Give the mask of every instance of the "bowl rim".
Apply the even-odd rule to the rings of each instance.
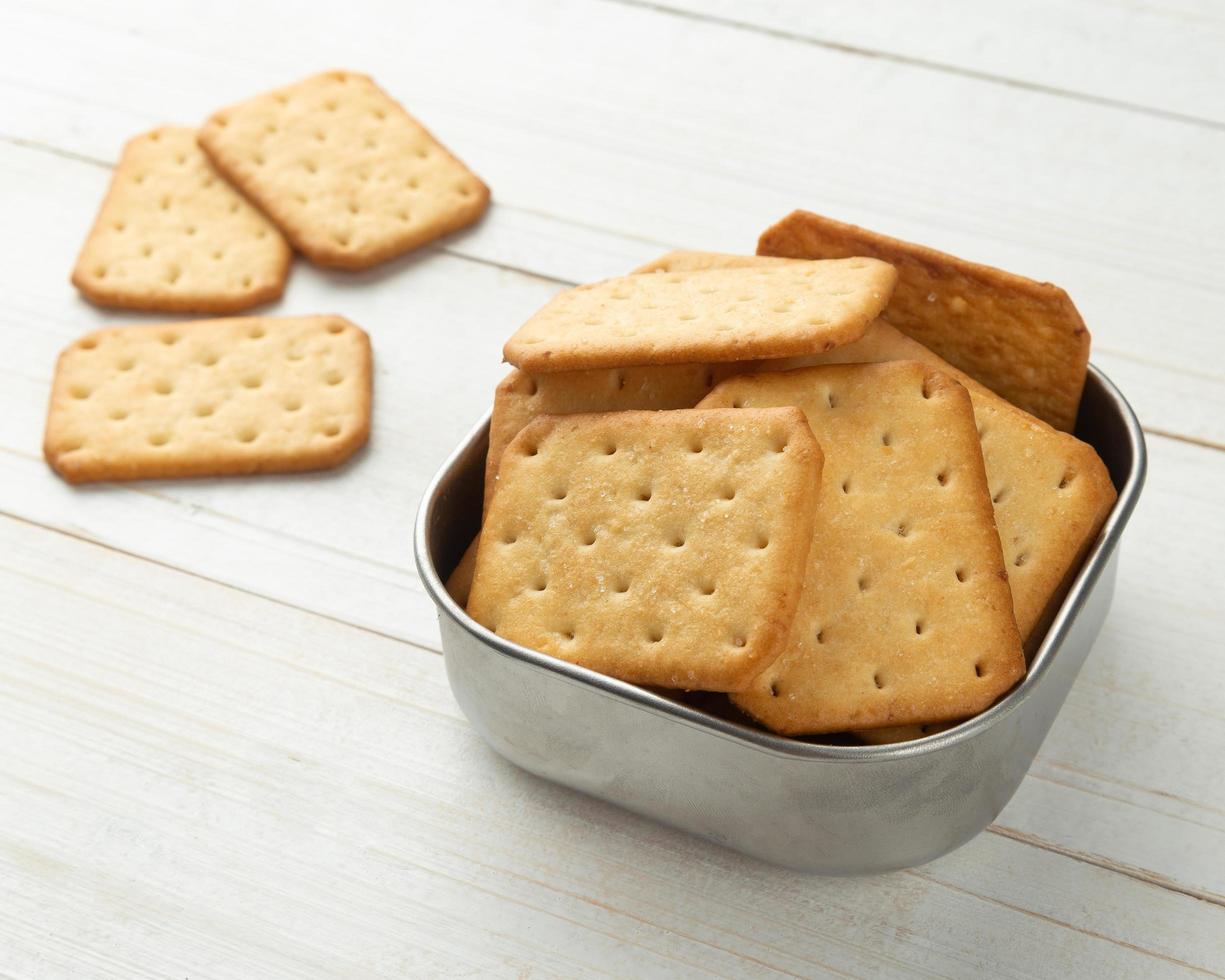
[[[746,723],[720,718],[647,689],[510,642],[476,623],[450,596],[430,554],[429,539],[444,482],[473,443],[483,438],[490,420],[489,412],[471,429],[431,479],[418,508],[414,529],[414,555],[421,581],[438,610],[489,650],[584,686],[596,694],[624,701],[632,706],[770,754],[843,763],[875,762],[907,759],[939,751],[975,738],[1020,707],[1042,682],[1078,614],[1106,568],[1138,500],[1147,472],[1147,453],[1143,430],[1133,409],[1111,380],[1091,363],[1087,372],[1122,422],[1132,462],[1113,506],[1034,656],[1024,679],[992,707],[948,730],[906,742],[878,745],[831,745],[778,735]]]

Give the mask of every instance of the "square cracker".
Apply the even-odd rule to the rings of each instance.
[[[320,265],[357,269],[368,267],[475,222],[488,206],[489,189],[410,115],[366,75],[331,70],[215,113],[200,131],[199,142],[218,168],[272,217],[296,249]]]
[[[195,130],[182,127],[161,127],[132,139],[124,149],[103,204],[72,272],[72,281],[85,297],[98,305],[169,312],[234,313],[281,296],[292,253],[279,231],[216,172],[197,144]]]
[[[804,211],[795,211],[762,233],[757,250],[763,255],[815,259],[871,255],[896,267],[899,281],[884,315],[890,323],[1011,402],[1061,430],[1072,432],[1086,375],[1091,337],[1071,300],[1062,289]]]
[[[502,480],[482,531],[468,606],[469,615],[507,639],[628,681],[676,688],[725,691],[741,689],[779,654],[793,618],[816,510],[822,455],[798,409],[755,411],[626,412],[538,418],[511,443],[502,459]]]
[[[824,366],[734,378],[722,383],[700,404],[704,408],[758,409],[791,404],[803,409],[826,455],[822,495],[800,603],[785,652],[733,700],[768,727],[783,734],[811,734],[950,720],[982,711],[1024,675],[1025,666],[969,395],[957,381],[916,361]]]
[[[370,427],[371,357],[369,338],[362,330],[337,315],[280,318],[256,317],[103,329],[86,335],[61,353],[53,383],[43,451],[50,465],[68,482],[280,472],[326,468],[344,461],[366,441]]]
[[[503,350],[507,360],[529,373],[675,363],[720,362],[810,354],[857,339],[888,301],[896,275],[890,265],[871,259],[854,258],[830,262],[807,262],[627,276],[567,290],[554,297],[510,338]]]

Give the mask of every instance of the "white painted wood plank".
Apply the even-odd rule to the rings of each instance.
[[[881,62],[743,30],[615,4],[572,5],[536,0],[515,5],[421,4],[403,24],[374,31],[359,13],[334,23],[325,8],[307,8],[289,23],[275,4],[246,3],[240,33],[229,16],[205,14],[185,33],[174,11],[161,5],[101,16],[68,5],[9,13],[9,72],[0,106],[0,131],[110,160],[124,137],[156,120],[201,118],[214,107],[342,56],[373,72],[417,111],[490,182],[499,205],[476,233],[457,237],[450,247],[566,280],[617,271],[603,263],[634,245],[605,245],[585,232],[572,252],[503,230],[518,215],[563,216],[562,239],[579,226],[638,242],[646,255],[659,243],[745,251],[765,224],[795,206],[807,206],[1066,286],[1081,307],[1102,351],[1159,367],[1157,379],[1132,391],[1146,423],[1165,430],[1225,445],[1225,416],[1196,407],[1224,403],[1218,323],[1225,313],[1224,244],[1215,231],[1225,223],[1225,132],[889,62]],[[1174,399],[1170,371],[1183,377],[1189,396]],[[581,258],[582,247],[594,240],[601,255]],[[533,247],[523,253],[502,252],[514,243]]]
[[[941,0],[916,5],[889,0],[834,0],[817,4],[794,0],[617,0],[662,10],[671,10],[772,31],[791,39],[855,49],[867,57],[883,56],[921,63],[937,71],[954,71],[1110,102],[1217,123],[1225,123],[1219,92],[1225,91],[1225,11],[1213,2],[1165,2],[1138,4],[1117,0],[1012,0],[988,5],[965,0]]]
[[[1210,969],[1225,954],[1223,909],[991,833],[917,872],[860,880],[822,880],[769,868],[518,772],[486,751],[458,714],[435,655],[13,521],[0,519],[0,590],[15,601],[0,607],[0,936],[0,968],[33,976],[315,976],[456,973],[510,976],[532,965],[542,975],[861,975],[1017,976],[1102,971],[1119,977],[1177,976]]]

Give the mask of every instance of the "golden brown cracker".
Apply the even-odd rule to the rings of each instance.
[[[959,722],[950,722],[882,728],[859,731],[853,734],[862,742],[871,745],[882,745],[895,744],[942,733],[955,727]]]
[[[987,476],[1013,596],[1016,620],[1029,650],[1035,648],[1118,496],[1105,467],[1093,447],[1031,416],[948,364],[921,344],[879,319],[858,343],[823,354],[823,363],[840,363],[915,360],[955,378],[967,388],[974,409]]]
[[[891,267],[871,259],[852,258],[831,263],[805,262],[620,277],[561,292],[525,323],[504,346],[505,359],[530,374],[637,365],[690,364],[805,355],[854,341],[888,301],[895,275]]]
[[[133,138],[125,147],[93,227],[81,251],[72,274],[72,281],[85,297],[98,305],[169,312],[234,313],[281,296],[287,276],[291,252],[280,232],[218,174],[197,145],[194,129],[166,126]]]
[[[368,267],[473,223],[488,207],[489,189],[410,115],[366,75],[332,70],[216,112],[200,130],[199,142],[218,168],[272,217],[297,249],[317,264],[356,269]]]
[[[795,211],[762,233],[757,250],[763,255],[815,259],[872,256],[896,267],[899,281],[885,313],[889,322],[1012,403],[1065,432],[1073,429],[1087,370],[1091,337],[1071,300],[1062,289],[805,211]]]
[[[466,607],[471,589],[472,580],[475,569],[477,551],[479,546],[479,531],[464,552],[459,561],[445,582],[445,588],[452,599],[462,608]]]
[[[69,482],[281,472],[326,468],[344,461],[366,441],[371,423],[371,351],[366,333],[338,316],[252,317],[102,329],[86,335],[61,353],[53,384],[43,450],[50,465]]]
[[[733,378],[720,383],[700,407],[754,409],[792,404],[803,409],[827,459],[822,494],[801,600],[785,653],[733,700],[769,728],[785,734],[811,734],[952,720],[982,711],[1023,676],[1025,667],[969,395],[956,380],[915,361],[825,366]]]
[[[502,456],[500,484],[481,534],[468,609],[473,618],[506,639],[629,681],[685,689],[738,690],[778,655],[793,617],[812,531],[822,454],[798,409],[758,411],[623,412],[538,418],[518,435]]]

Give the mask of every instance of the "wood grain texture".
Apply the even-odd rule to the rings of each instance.
[[[0,9],[0,203],[15,234],[0,237],[7,300],[0,312],[0,513],[0,592],[0,976],[33,977],[488,975],[1218,975],[1225,973],[1225,798],[1217,747],[1225,742],[1220,497],[1224,469],[1225,397],[1220,176],[1225,150],[1221,127],[1173,117],[1216,113],[1214,15],[1198,8],[1014,4],[986,15],[943,2],[947,30],[896,29],[900,10],[856,38],[879,7],[828,7],[860,54],[789,37],[820,13],[770,4],[768,31],[695,20],[625,3],[424,4],[373,13],[253,3],[201,12],[188,32],[171,6],[54,1]],[[1135,404],[1152,437],[1149,485],[1126,539],[1114,610],[1029,776],[989,833],[922,870],[863,881],[822,881],[767,868],[518,773],[485,751],[448,695],[432,610],[413,569],[408,544],[416,503],[432,471],[490,403],[503,340],[561,286],[616,275],[677,245],[747,253],[765,222],[802,205],[1066,287],[1094,333],[1094,358]],[[219,106],[337,61],[371,73],[492,184],[499,203],[480,226],[365,275],[328,274],[300,263],[276,314],[337,311],[370,329],[378,393],[371,444],[341,470],[312,476],[69,489],[51,475],[38,455],[54,353],[85,330],[142,318],[98,312],[76,298],[65,280],[124,139],[157,123],[197,123]],[[975,77],[980,56],[1021,86]]]
[[[1169,116],[1191,122],[1225,124],[1225,112],[1211,93],[1225,85],[1225,68],[1218,54],[1225,43],[1225,22],[1219,9],[1208,3],[1138,5],[1118,0],[1066,4],[1056,0],[1024,0],[988,8],[968,0],[947,0],[915,6],[882,0],[841,0],[818,4],[772,0],[669,0],[641,3],[637,0],[618,0],[678,14],[718,20],[796,41],[1009,86],[1019,86],[1110,107]],[[1161,84],[1153,85],[1154,71],[1159,64]]]

